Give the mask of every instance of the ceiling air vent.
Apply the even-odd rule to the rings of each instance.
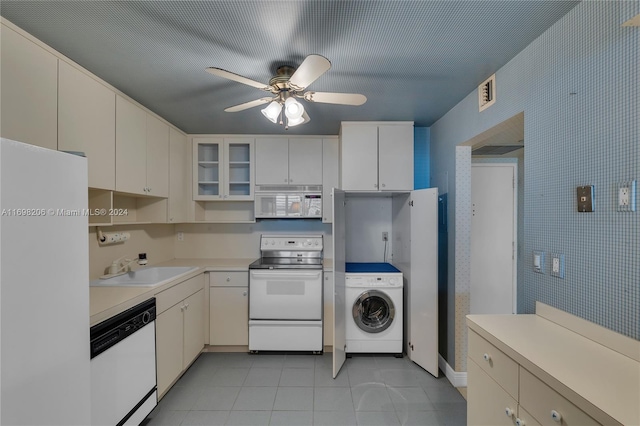
[[[496,94],[495,89],[495,73],[478,86],[479,106],[479,111],[482,111],[495,103]]]

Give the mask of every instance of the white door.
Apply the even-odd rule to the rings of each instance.
[[[334,262],[333,269],[334,291],[333,297],[334,315],[333,322],[334,326],[333,341],[333,377],[336,377],[345,361],[346,357],[345,351],[346,347],[346,300],[345,277],[346,255],[346,237],[345,192],[338,189],[333,189],[333,244]]]
[[[516,165],[512,163],[472,164],[472,179],[471,266],[470,313],[475,314],[515,314],[515,305],[516,261],[515,257],[516,237]]]
[[[431,188],[411,192],[411,227],[410,296],[409,300],[410,316],[410,342],[411,346],[410,359],[436,377],[438,376],[438,199],[437,188]]]

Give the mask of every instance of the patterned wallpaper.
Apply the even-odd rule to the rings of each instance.
[[[622,27],[621,23],[640,13],[640,1],[583,1],[496,73],[496,104],[479,113],[475,90],[430,128],[432,176],[454,175],[456,182],[449,182],[450,201],[449,221],[456,224],[454,232],[450,232],[449,245],[455,245],[455,265],[449,272],[449,300],[456,300],[456,326],[448,325],[449,342],[456,338],[455,353],[449,350],[447,362],[460,372],[466,370],[466,344],[455,331],[464,323],[464,308],[469,300],[460,300],[460,294],[468,294],[468,277],[464,249],[456,246],[468,242],[470,227],[463,221],[455,219],[455,215],[464,213],[468,196],[462,170],[456,170],[457,146],[524,110],[525,134],[524,241],[522,278],[518,284],[518,313],[534,313],[536,299],[636,339],[640,339],[640,212],[616,212],[616,183],[640,178],[640,28]],[[533,250],[565,254],[567,275],[564,280],[549,275],[549,262],[545,274],[533,273],[531,254]],[[592,213],[577,213],[576,186],[595,185],[596,211]]]

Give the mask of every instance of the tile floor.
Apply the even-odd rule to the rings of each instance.
[[[399,359],[389,356],[355,355],[347,360],[337,378],[332,378],[332,354],[313,355],[225,353],[203,353],[163,399],[145,421],[143,426],[168,425],[298,425],[368,425],[466,425],[466,401],[444,376],[436,379],[406,358]]]

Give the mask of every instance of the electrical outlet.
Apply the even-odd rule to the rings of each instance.
[[[388,241],[388,232],[382,232],[382,240],[384,241]]]
[[[550,254],[551,260],[551,276],[553,276],[564,279],[565,264],[564,259],[564,254],[555,253]]]
[[[636,210],[636,180],[631,180],[633,181],[622,182],[617,185],[617,211],[624,212],[632,212]]]
[[[184,233],[180,231],[181,232],[177,232],[177,241],[184,241]]]

